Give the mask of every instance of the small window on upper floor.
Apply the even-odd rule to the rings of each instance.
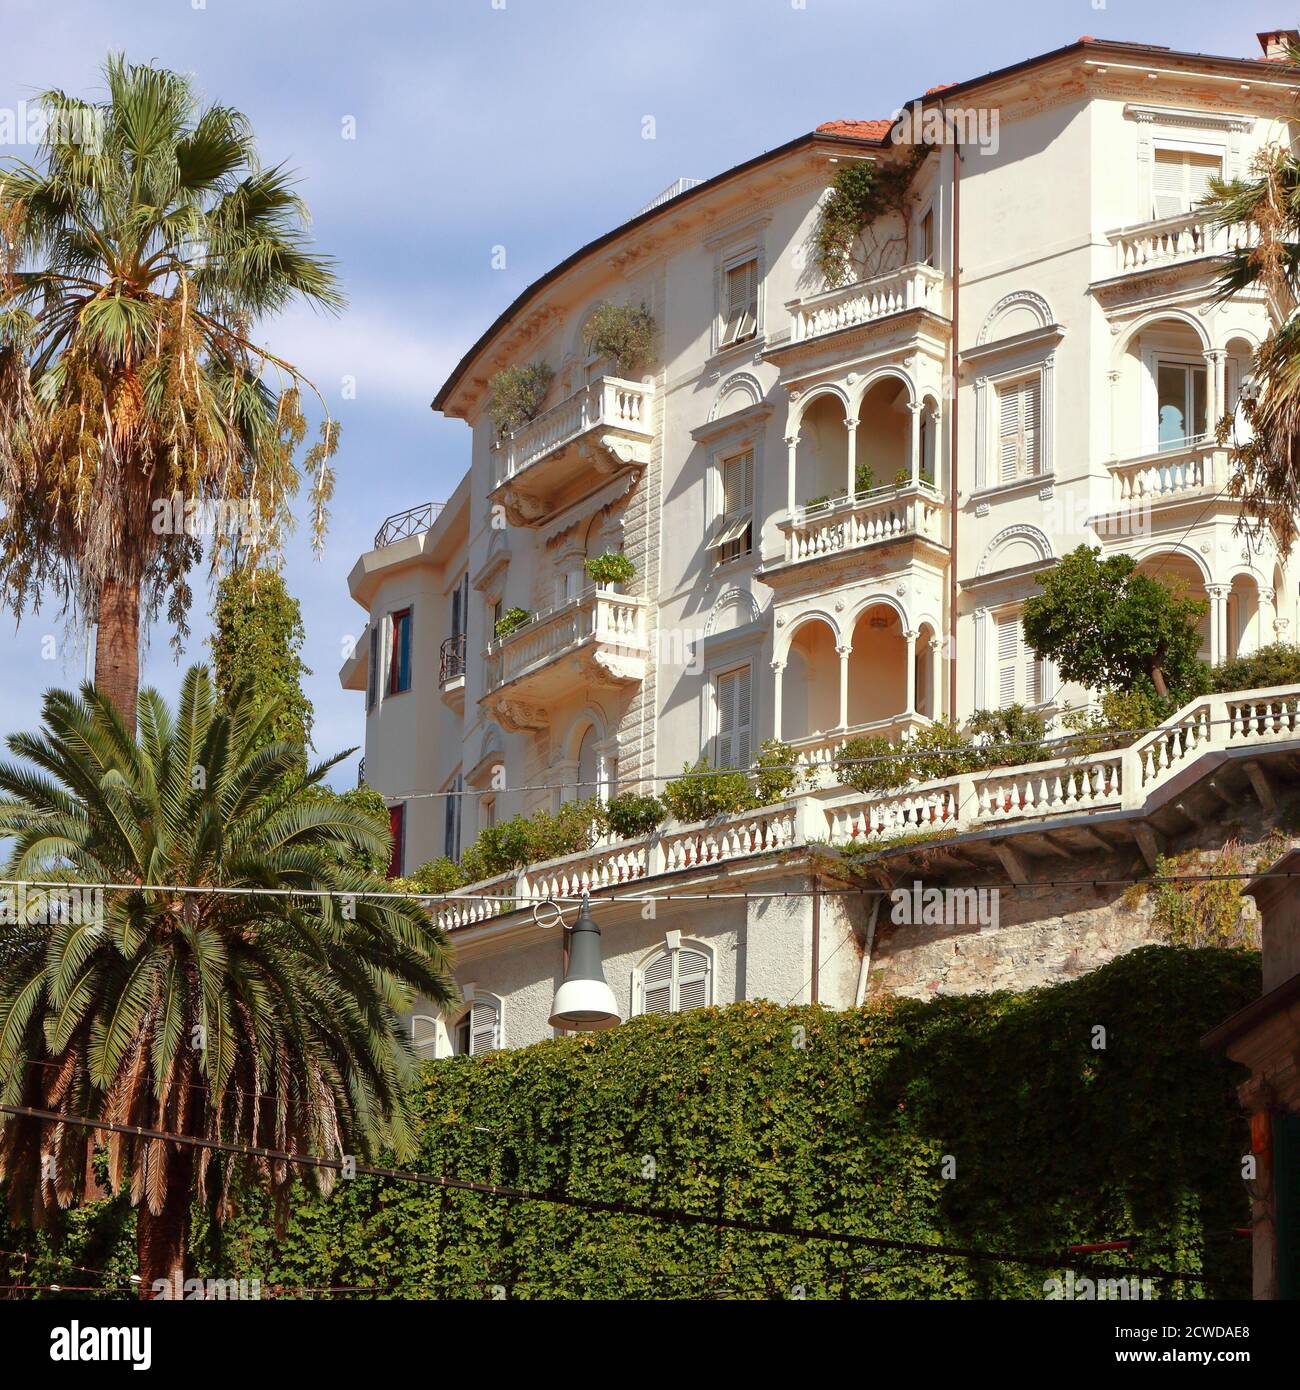
[[[410,607],[390,613],[390,644],[388,680],[386,693],[391,695],[408,691],[411,687],[411,657],[412,611]]]
[[[933,267],[935,262],[934,226],[933,209],[927,209],[921,220],[920,227],[920,235],[919,258],[922,263]]]
[[[1157,149],[1155,153],[1153,181],[1153,216],[1157,219],[1186,215],[1192,211],[1209,195],[1211,179],[1223,177],[1223,161],[1220,155],[1173,149]]]
[[[720,509],[714,524],[713,536],[709,544],[719,564],[748,555],[752,549],[754,494],[754,451],[750,449],[722,460],[719,466],[720,484]]]
[[[498,1050],[503,1046],[500,1001],[491,995],[477,995],[453,1028],[452,1041],[455,1054],[474,1056]]]
[[[756,257],[726,268],[724,275],[723,329],[720,345],[727,346],[753,336],[757,330],[758,286],[758,265]]]
[[[1019,478],[1036,476],[1040,471],[1040,400],[1041,378],[1034,377],[998,386],[999,482],[1012,482]]]
[[[711,1005],[713,1001],[712,961],[710,952],[701,945],[685,942],[676,947],[662,946],[634,972],[633,1014],[673,1013]]]
[[[374,708],[377,698],[379,674],[379,643],[380,629],[378,624],[373,618],[369,624],[367,692],[366,708],[368,712]]]
[[[1016,704],[1033,706],[1042,703],[1044,696],[1043,665],[1024,640],[1020,611],[998,617],[996,621],[997,641],[997,697],[999,707],[1004,709]]]

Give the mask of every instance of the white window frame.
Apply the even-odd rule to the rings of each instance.
[[[1055,352],[1049,352],[1040,362],[1010,370],[982,375],[975,380],[976,426],[975,495],[1029,488],[1050,489],[1054,484],[1055,432]],[[1038,471],[1006,482],[1001,481],[1000,434],[1000,392],[1002,388],[1036,377],[1039,381]]]
[[[761,260],[756,247],[723,260],[721,269],[718,335],[718,345],[721,350],[757,340],[760,332],[760,305],[762,297],[762,285]],[[754,282],[752,298],[745,305],[735,306],[731,303],[730,294],[733,273],[752,264]],[[742,330],[752,308],[752,321],[746,331]],[[736,320],[735,333],[731,333],[732,319]]]
[[[710,510],[711,520],[708,548],[717,567],[753,556],[759,459],[759,452],[752,441],[746,441],[733,447],[715,453],[711,471],[713,500]],[[728,464],[739,462],[747,456],[749,460],[749,476],[748,497],[739,507],[730,512],[726,511],[725,476]],[[749,544],[743,545],[747,534]]]
[[[1051,663],[1034,656],[1023,635],[1023,603],[1017,602],[988,609],[987,647],[984,707],[991,710],[1002,710],[1016,703],[1031,709],[1040,709],[1052,703],[1055,680]],[[1015,679],[1012,699],[1004,702],[1002,681],[1003,659],[1001,652],[1001,636],[1004,624],[1015,621],[1018,631],[1018,650],[1013,658]],[[1037,699],[1029,699],[1027,669],[1030,663],[1036,668]]]
[[[1154,346],[1144,350],[1142,357],[1144,367],[1142,421],[1143,452],[1149,454],[1161,453],[1159,437],[1159,390],[1158,373],[1161,365],[1188,367],[1201,370],[1205,375],[1207,418],[1207,432],[1213,428],[1209,415],[1210,365],[1203,355]],[[1192,436],[1183,447],[1190,448],[1195,447]]]
[[[1150,216],[1152,220],[1161,221],[1173,218],[1189,216],[1194,211],[1196,200],[1190,198],[1190,189],[1186,189],[1186,206],[1177,211],[1160,211],[1157,201],[1157,171],[1162,155],[1174,154],[1219,162],[1219,178],[1229,177],[1229,151],[1226,145],[1215,142],[1199,142],[1157,137],[1152,144],[1150,172]]]
[[[673,1014],[713,1006],[716,1002],[716,963],[714,949],[707,943],[695,938],[680,937],[673,932],[670,939],[658,945],[639,962],[632,972],[631,1016],[641,1016],[647,1012],[645,975],[647,971],[666,956],[670,958],[670,975],[667,983],[669,1000],[667,1009],[654,1009],[655,1013]],[[704,958],[703,977],[705,998],[702,1003],[689,1005],[685,1011],[681,1006],[680,990],[683,982],[680,971],[683,951],[695,952]],[[693,972],[686,978],[685,983],[694,983],[702,972]]]
[[[466,1006],[453,1019],[448,1028],[453,1055],[478,1056],[505,1049],[504,1002],[501,997],[492,993],[471,988],[466,991],[468,996]],[[481,1030],[475,1019],[475,1013],[481,1010],[493,1016],[491,1046],[479,1048],[475,1046],[475,1041]],[[467,1022],[469,1046],[462,1052],[460,1045],[461,1033]]]
[[[997,485],[1008,486],[1043,477],[1043,384],[1041,371],[1032,371],[1018,376],[1010,377],[996,384],[992,426],[996,442],[993,456]],[[1036,401],[1032,466],[1025,466],[1028,460],[1021,457],[1013,474],[1005,475],[1002,448],[1005,437],[1002,427],[1005,398],[1012,392],[1021,393],[1031,387]]]

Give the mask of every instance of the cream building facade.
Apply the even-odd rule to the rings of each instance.
[[[530,286],[471,347],[433,404],[470,427],[470,467],[451,498],[387,519],[348,579],[369,625],[340,679],[366,697],[365,777],[393,806],[396,871],[463,849],[486,824],[574,797],[654,790],[703,755],[719,766],[748,766],[763,739],[780,737],[822,773],[818,789],[723,825],[676,827],[482,886],[438,910],[453,932],[465,1006],[416,1025],[431,1051],[525,1044],[541,1038],[562,963],[561,933],[534,920],[532,901],[596,894],[609,978],[625,1014],[758,997],[848,1005],[868,990],[880,897],[816,895],[818,847],[943,827],[961,832],[938,868],[1032,882],[1039,866],[1157,846],[1198,814],[1191,789],[1216,776],[1219,795],[1275,796],[1296,729],[1294,691],[1188,707],[1167,732],[1096,760],[939,781],[873,799],[836,786],[829,763],[846,736],[871,732],[898,740],[930,721],[1019,701],[1054,715],[1090,700],[1025,649],[1018,615],[1039,574],[1083,541],[1122,552],[1209,601],[1202,652],[1212,662],[1297,633],[1297,572],[1266,541],[1242,537],[1215,425],[1249,388],[1251,356],[1274,322],[1263,292],[1216,298],[1221,257],[1244,237],[1195,210],[1210,177],[1246,175],[1259,149],[1289,140],[1299,75],[1283,61],[1285,37],[1264,35],[1259,58],[1216,58],[1091,39],[922,97],[888,121],[834,121],[712,179],[679,187]],[[871,228],[849,283],[828,288],[813,252],[820,207],[838,172],[855,160],[889,166],[919,158],[906,205]],[[645,304],[657,326],[651,363],[633,380],[586,352],[583,329],[599,304]],[[542,413],[502,439],[487,409],[494,372],[541,361],[555,373]],[[632,559],[636,577],[613,590],[591,585],[583,561],[609,550]],[[531,620],[499,641],[495,621],[517,607]],[[1063,945],[1061,970],[1096,964]],[[916,133],[942,134],[918,154]]]

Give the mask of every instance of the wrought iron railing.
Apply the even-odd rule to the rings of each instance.
[[[466,668],[466,637],[464,633],[444,638],[440,648],[440,667],[439,680],[440,686],[445,685],[450,681],[464,675]]]
[[[382,524],[374,537],[374,548],[377,549],[428,530],[439,515],[445,504],[441,502],[431,502],[390,516]]]

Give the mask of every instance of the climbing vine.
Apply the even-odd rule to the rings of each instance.
[[[900,247],[904,255],[910,220],[909,188],[928,151],[916,149],[900,162],[884,164],[863,160],[846,164],[837,172],[830,191],[823,200],[813,238],[815,265],[830,289],[881,271],[890,248]],[[892,213],[902,218],[902,229],[882,238],[874,232],[875,225]]]

